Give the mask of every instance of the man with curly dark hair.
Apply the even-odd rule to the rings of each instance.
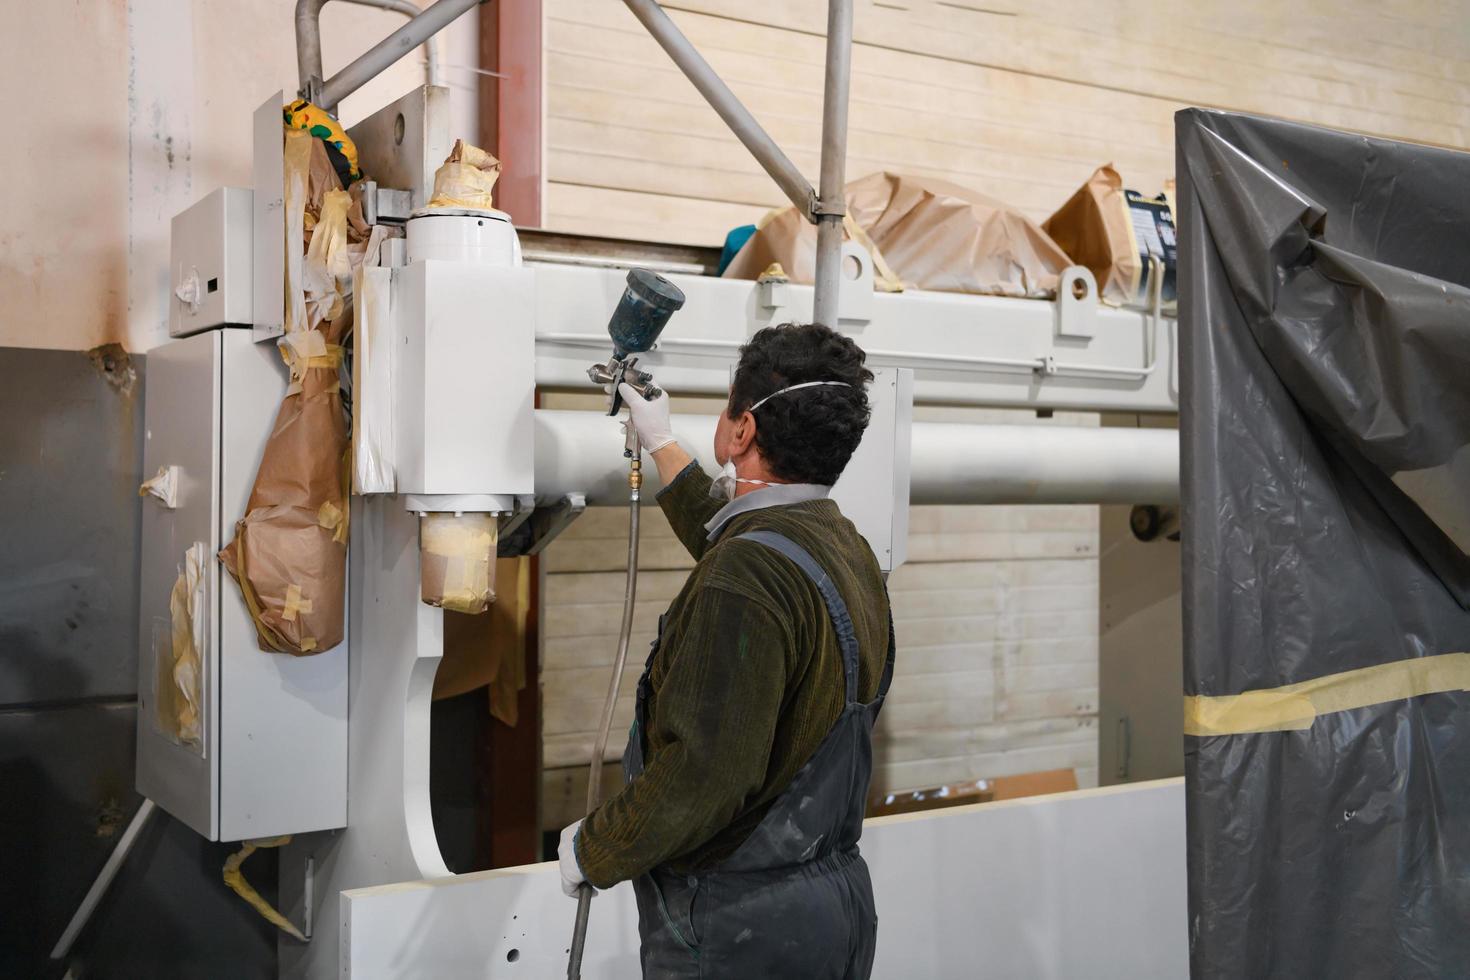
[[[643,446],[652,453],[664,485],[658,501],[697,565],[664,616],[638,688],[635,718],[624,759],[626,785],[598,809],[563,832],[559,861],[568,895],[584,880],[599,889],[632,879],[638,903],[645,977],[868,977],[877,938],[872,884],[857,846],[871,772],[871,731],[891,675],[893,644],[888,600],[878,563],[867,543],[827,496],[860,442],[869,419],[865,354],[851,339],[817,324],[763,328],[743,347],[727,405],[718,422],[713,449],[721,473],[712,480],[671,435],[667,395],[650,402],[622,391]]]

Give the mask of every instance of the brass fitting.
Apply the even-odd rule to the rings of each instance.
[[[635,456],[630,462],[628,482],[630,490],[640,490],[642,481],[641,466],[641,460]]]

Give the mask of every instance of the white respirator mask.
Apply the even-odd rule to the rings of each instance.
[[[723,465],[719,473],[713,480],[708,495],[717,500],[729,501],[734,499],[737,485],[741,483],[764,486],[776,485],[765,481],[738,477],[733,459],[729,459]],[[753,412],[770,399],[782,394],[800,389],[821,386],[831,386],[852,387],[849,383],[837,381],[814,381],[795,384],[775,391],[753,404],[747,411]]]

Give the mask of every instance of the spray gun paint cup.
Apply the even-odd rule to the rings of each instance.
[[[663,276],[646,269],[634,269],[628,273],[627,286],[609,321],[608,332],[614,344],[614,357],[621,361],[628,355],[647,351],[652,348],[672,315],[685,304],[685,296],[679,288]]]

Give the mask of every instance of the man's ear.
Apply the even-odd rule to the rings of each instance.
[[[756,420],[754,414],[746,410],[736,422],[731,434],[730,453],[731,458],[742,456],[754,448],[756,436]]]

